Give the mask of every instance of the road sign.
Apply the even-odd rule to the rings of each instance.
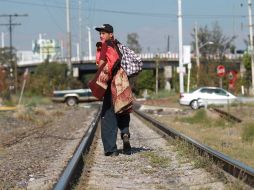
[[[180,72],[184,74],[186,73],[186,67],[182,67],[181,71],[179,66],[178,68],[177,66],[177,73],[181,73]]]
[[[223,77],[225,74],[225,67],[223,65],[219,65],[218,67],[217,65],[217,74],[219,77]]]
[[[183,64],[187,64],[191,63],[191,46],[189,45],[184,45],[183,48]]]

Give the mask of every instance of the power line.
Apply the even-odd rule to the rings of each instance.
[[[107,13],[120,14],[138,16],[145,16],[162,18],[166,18],[177,19],[176,14],[160,13],[138,12],[132,11],[120,11],[116,10],[100,9],[90,9],[84,8],[86,9],[81,9],[91,12],[102,12]],[[233,18],[231,17],[238,18],[246,18],[249,16],[245,15],[235,15],[231,14],[223,15],[220,14],[216,15],[200,15],[196,14],[196,15],[187,14],[182,16],[186,19],[231,19]],[[19,4],[24,5],[28,5],[40,7],[45,7],[45,5],[40,3],[24,2],[25,1],[22,2],[14,0],[0,0],[0,1],[4,1],[6,3]],[[47,4],[47,7],[54,8],[62,9],[66,9],[66,7],[65,5],[53,4]],[[76,10],[80,9],[77,7],[79,6],[73,6],[69,9]]]
[[[63,27],[59,25],[55,18],[52,14],[50,10],[49,11],[49,6],[48,5],[44,0],[43,2],[44,6],[46,9],[49,15],[52,19],[55,24],[59,29],[59,30],[63,32],[65,30],[62,28]]]

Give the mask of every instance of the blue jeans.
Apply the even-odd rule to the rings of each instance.
[[[130,114],[128,113],[119,115],[114,113],[114,109],[112,103],[111,93],[109,89],[108,89],[105,94],[103,102],[101,118],[101,136],[104,148],[105,153],[109,152],[113,152],[117,151],[117,147],[116,143],[117,137],[118,128],[120,129],[121,133],[122,134],[126,134],[130,135],[129,130]]]

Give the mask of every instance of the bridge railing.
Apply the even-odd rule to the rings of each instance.
[[[146,60],[158,58],[164,58],[174,60],[179,59],[179,57],[178,53],[144,53],[142,54],[138,54],[141,58],[142,59]],[[243,57],[243,55],[241,54],[225,54],[225,57],[228,59],[238,59]],[[84,56],[82,60],[83,61],[95,61],[95,56],[90,57],[88,56]],[[207,58],[218,59],[220,58],[217,56],[211,55],[209,56],[208,54]],[[75,61],[80,61],[80,59],[76,57],[73,57],[72,60]],[[193,59],[196,58],[195,54],[192,54],[191,56]]]
[[[178,53],[145,53],[141,54],[137,54],[144,60],[152,60],[158,57],[159,58],[171,60],[176,60],[176,62],[179,58],[179,57]],[[18,66],[25,66],[36,65],[40,64],[44,62],[44,60],[33,59],[33,57],[32,56],[29,60],[27,56],[26,59],[22,59],[22,56],[21,56],[18,62]],[[92,57],[86,56],[85,56],[81,59],[77,57],[72,57],[72,62],[82,62],[80,61],[87,62],[95,62],[95,56],[90,56]],[[243,57],[243,55],[241,54],[225,54],[225,57],[228,59],[234,60],[235,59],[239,59]],[[53,60],[50,61],[66,62],[68,60],[65,58],[61,59]],[[215,59],[219,59],[219,57],[213,55],[211,56],[208,55],[207,59],[208,58]],[[197,57],[194,54],[190,56],[193,58],[193,59]]]

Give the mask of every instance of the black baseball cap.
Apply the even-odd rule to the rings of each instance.
[[[94,30],[100,31],[98,32],[104,31],[108,33],[113,33],[113,27],[109,24],[103,24],[102,26],[94,28],[96,29]]]

